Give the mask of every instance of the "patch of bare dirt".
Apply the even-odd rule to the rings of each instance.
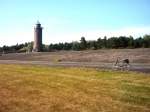
[[[33,64],[38,65],[55,66],[74,67],[90,67],[108,69],[112,69],[112,67],[118,57],[120,57],[120,59],[123,59],[128,58],[130,61],[130,63],[132,66],[130,70],[139,72],[150,73],[150,48],[146,48],[148,49],[109,49],[95,50],[75,51],[67,51],[51,52],[31,53],[20,53],[4,54],[1,56],[0,57],[0,64]]]
[[[55,52],[31,53],[20,53],[6,54],[2,54],[4,55],[0,56],[0,60],[15,60],[32,61],[55,61],[80,62],[101,62],[110,63],[114,62],[117,58],[118,57],[120,57],[122,59],[126,58],[130,59],[130,62],[135,63],[150,63],[150,48],[146,48],[148,49],[115,49],[99,50],[95,50],[77,51],[65,51]]]

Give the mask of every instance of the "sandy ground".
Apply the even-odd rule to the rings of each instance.
[[[146,49],[120,49],[102,50],[95,50],[77,51],[67,51],[53,52],[35,53],[20,53],[4,54],[1,56],[0,57],[0,64],[32,64],[37,65],[56,66],[75,67],[88,67],[112,69],[112,67],[118,57],[119,57],[122,59],[128,58],[130,60],[130,64],[131,64],[130,70],[143,72],[148,73],[150,73],[150,48]]]

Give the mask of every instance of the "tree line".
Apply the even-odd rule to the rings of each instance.
[[[33,48],[33,42],[27,42],[23,44],[18,44],[10,46],[3,45],[5,46],[1,47],[0,48],[0,53],[14,53],[27,52],[31,52]]]
[[[94,50],[101,49],[110,49],[115,48],[113,49],[126,48],[150,48],[150,35],[145,35],[145,36],[137,38],[134,39],[132,36],[127,37],[127,36],[114,37],[108,38],[106,36],[102,39],[103,38],[99,38],[96,40],[92,40],[88,41],[84,38],[86,37],[81,37],[80,41],[79,42],[77,41],[69,43],[65,43],[51,44],[49,46],[45,46],[45,50],[49,51],[64,50],[85,50],[90,49]]]
[[[91,49],[93,50],[102,49],[110,49],[115,48],[113,49],[126,48],[150,48],[150,35],[144,35],[143,37],[135,38],[134,38],[131,36],[127,37],[127,36],[114,37],[108,38],[106,36],[102,39],[103,38],[99,38],[96,40],[86,40],[86,38],[85,37],[81,37],[80,41],[76,41],[68,43],[69,42],[53,44],[48,45],[44,45],[42,46],[42,50],[45,52],[57,51],[64,50],[75,50],[75,51]],[[32,52],[33,46],[33,42],[30,42],[22,44],[18,44],[11,46],[6,46],[0,47],[0,52],[8,53],[15,52]]]

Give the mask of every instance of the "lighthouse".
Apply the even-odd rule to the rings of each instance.
[[[37,21],[36,26],[34,28],[34,40],[33,51],[36,52],[41,52],[42,50],[42,31],[43,27],[42,29],[41,25],[39,21]]]

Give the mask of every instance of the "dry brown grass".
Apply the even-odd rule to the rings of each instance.
[[[54,68],[38,66],[24,65],[0,65],[0,112],[150,112],[150,76],[148,75],[131,72],[130,73],[124,72],[105,71],[101,71],[93,69],[81,68],[64,68],[54,67]]]
[[[66,61],[83,62],[112,62],[116,61],[117,57],[125,58],[129,58],[132,63],[150,63],[150,48],[142,48],[140,49],[109,49],[103,50],[105,49],[99,50],[95,50],[77,51],[62,51],[58,52],[42,53],[31,53],[27,54],[23,53],[15,54],[8,54],[1,56],[0,55],[0,60],[24,60],[41,61],[52,61],[52,62],[57,60]]]

